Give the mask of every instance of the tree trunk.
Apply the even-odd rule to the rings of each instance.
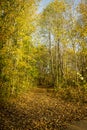
[[[51,37],[51,33],[49,31],[49,49],[50,61],[50,65],[49,65],[51,68],[52,82],[54,82],[54,70],[53,61],[52,48]]]

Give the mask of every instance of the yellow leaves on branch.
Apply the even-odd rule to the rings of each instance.
[[[65,11],[65,6],[64,2],[61,2],[57,0],[56,0],[53,2],[52,3],[50,6],[51,8],[52,6],[55,13],[60,13]]]
[[[61,34],[65,32],[65,30],[63,30],[63,23],[65,22],[64,19],[64,13],[66,10],[66,6],[64,2],[62,1],[54,0],[56,1],[54,1],[48,5],[46,9],[43,10],[45,11],[41,14],[40,18],[41,16],[41,23],[44,28],[44,26],[48,29],[46,30],[52,31],[50,32],[54,35],[55,39],[58,39],[61,35]]]
[[[82,37],[86,37],[87,35],[87,4],[82,4],[82,3],[78,6],[77,11],[79,11],[80,15],[81,23],[77,24],[77,29],[79,30],[80,34]]]

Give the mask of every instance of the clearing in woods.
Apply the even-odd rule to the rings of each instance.
[[[87,114],[86,104],[85,106],[62,101],[61,99],[55,98],[54,97],[51,93],[50,95],[48,91],[47,93],[47,89],[35,88],[34,90],[29,92],[29,93],[22,96],[21,94],[18,98],[14,98],[8,101],[8,103],[3,103],[5,102],[0,103],[0,110],[1,108],[0,116],[0,120],[1,124],[0,129],[3,130],[87,130],[87,118],[86,120]],[[85,120],[84,118],[85,116]]]

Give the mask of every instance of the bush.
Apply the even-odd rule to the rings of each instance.
[[[66,100],[72,102],[81,102],[82,103],[87,102],[87,89],[86,91],[87,87],[86,89],[83,85],[83,87],[79,87],[75,88],[71,87],[61,88],[58,89],[58,93],[57,93],[59,97],[63,99],[64,100]]]

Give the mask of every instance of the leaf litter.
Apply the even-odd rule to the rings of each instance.
[[[67,130],[67,124],[68,124],[74,121],[78,121],[82,119],[87,116],[87,105],[82,105],[64,101],[62,99],[53,97],[49,95],[47,91],[40,91],[40,88],[34,91],[30,91],[27,93],[23,95],[21,95],[16,98],[12,98],[7,101],[9,102],[1,102],[0,105],[0,129],[3,130]]]

